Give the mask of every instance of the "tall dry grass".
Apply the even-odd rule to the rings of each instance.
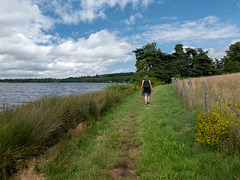
[[[221,99],[225,101],[232,101],[236,100],[237,103],[238,99],[240,102],[240,82],[239,84],[240,77],[240,73],[234,73],[236,74],[232,74],[213,76],[195,78],[191,78],[192,83],[193,99],[193,103],[195,107],[204,107],[204,97],[205,99],[204,92],[204,82],[208,82],[209,97],[211,102],[212,103],[213,103],[217,100],[218,101]],[[187,99],[189,98],[189,90],[188,79],[185,79],[185,84]],[[181,93],[183,88],[182,81],[184,80],[180,80],[180,89]]]
[[[197,142],[206,143],[210,145],[215,147],[220,146],[225,148],[227,147],[235,152],[240,150],[240,82],[239,84],[240,77],[240,73],[233,74],[215,76],[195,78],[192,78],[193,106],[196,109],[202,109],[203,111],[199,114],[198,119],[196,125],[196,131],[197,129],[196,138]],[[204,113],[205,103],[204,82],[208,82],[208,91],[210,110],[209,114]],[[187,97],[185,102],[187,103],[189,100],[189,87],[187,82],[186,83],[186,91]],[[181,79],[180,84],[180,90],[182,93],[183,87]],[[184,81],[189,81],[187,79]]]
[[[79,123],[84,122],[88,124],[94,123],[95,120],[98,119],[102,112],[104,112],[118,102],[122,98],[134,91],[134,88],[126,86],[122,87],[116,86],[110,86],[107,90],[98,92],[88,93],[81,95],[72,95],[60,97],[58,96],[45,97],[12,110],[11,109],[3,111],[0,116],[0,179],[8,179],[11,175],[17,171],[20,166],[24,164],[25,159],[37,155],[47,148],[55,143],[59,138],[59,137],[70,129],[76,127]]]
[[[192,78],[193,87],[193,91],[197,94],[198,93],[202,93],[204,88],[204,82],[208,82],[208,87],[210,96],[218,96],[223,98],[228,99],[227,97],[229,97],[229,99],[233,99],[240,100],[240,82],[239,84],[240,77],[240,73],[238,73],[234,74],[223,75],[207,77],[196,78]]]

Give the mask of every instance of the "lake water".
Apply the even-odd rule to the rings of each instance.
[[[0,83],[0,111],[2,110],[3,106],[3,105],[12,106],[20,105],[24,103],[36,100],[44,96],[51,95],[60,95],[78,94],[82,94],[88,92],[103,90],[106,85],[109,85],[109,83]]]

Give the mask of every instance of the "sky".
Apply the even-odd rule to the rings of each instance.
[[[187,0],[50,0],[0,0],[0,79],[17,78],[62,78],[101,74],[124,72],[133,72],[136,70],[135,65],[136,60],[133,51],[144,46],[149,43],[156,42],[161,51],[169,54],[174,52],[174,48],[176,44],[182,44],[186,47],[201,48],[209,51],[208,55],[213,59],[221,59],[224,55],[230,44],[240,41],[240,0],[203,0],[199,1]]]

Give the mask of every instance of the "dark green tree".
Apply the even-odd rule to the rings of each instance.
[[[215,64],[216,74],[219,75],[224,73],[224,63],[222,59],[221,60],[215,59]]]
[[[159,50],[156,53],[156,60],[154,62],[152,69],[152,71],[155,77],[156,77],[162,81],[169,83],[171,81],[171,77],[173,77],[176,73],[176,71],[173,65],[174,62],[172,58],[171,59],[171,55],[164,53]]]
[[[204,51],[200,48],[198,48],[197,51],[197,55],[193,58],[193,62],[192,75],[194,77],[203,76],[207,76],[214,75],[215,73],[215,66],[212,59],[207,55],[208,53],[208,51]]]
[[[187,77],[188,75],[188,61],[186,53],[184,52],[183,45],[181,44],[177,44],[174,49],[176,50],[174,51],[176,52],[172,53],[172,57],[171,57],[173,61],[173,65],[172,63],[175,73],[175,74],[179,74],[183,77]]]
[[[154,43],[148,44],[139,49],[136,49],[134,52],[136,56],[136,65],[135,63],[136,68],[136,72],[133,77],[132,80],[134,82],[141,82],[141,81],[146,73],[147,74],[151,77],[156,77],[157,79],[156,72],[160,72],[158,66],[159,68],[160,63],[159,58],[159,54],[161,54],[161,53],[160,49],[157,49],[155,41]]]
[[[187,72],[187,76],[185,77],[192,77],[193,75],[194,70],[195,66],[195,62],[194,59],[197,54],[198,54],[196,49],[192,48],[185,48],[185,53],[187,57],[187,65],[188,63],[186,74]]]
[[[160,51],[162,50],[156,48],[156,43],[152,43],[146,45],[139,49],[136,49],[134,52],[136,56],[136,66],[137,70],[133,77],[132,81],[138,81],[140,82],[144,75],[147,74],[160,80],[168,83],[171,81],[171,77],[178,75],[182,77],[190,77],[207,76],[216,74],[216,67],[220,66],[220,64],[215,64],[211,58],[207,55],[209,51],[205,51],[200,48],[199,49],[187,48],[183,49],[183,45],[178,43],[175,47],[175,52],[171,54],[167,54]]]
[[[240,62],[240,42],[236,42],[235,44],[231,44],[229,48],[230,49],[226,51],[227,55],[226,57],[228,61],[229,60],[230,60],[235,62],[237,62],[235,61]]]
[[[148,71],[150,71],[153,65],[156,58],[156,52],[157,50],[156,43],[154,42],[150,44],[148,44],[139,49],[137,49],[134,51],[136,58],[136,63],[135,65],[137,69],[137,72]]]
[[[240,63],[237,61],[228,60],[225,64],[224,67],[224,72],[229,73],[233,73],[240,72]]]
[[[222,60],[224,64],[224,72],[229,72],[231,73],[240,72],[240,42],[236,42],[236,43],[230,45],[229,48],[226,52],[226,56],[224,56]]]

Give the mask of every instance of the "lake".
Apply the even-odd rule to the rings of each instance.
[[[79,94],[83,94],[83,93],[96,91],[103,90],[106,85],[109,85],[109,83],[0,83],[0,111],[2,111],[3,105],[12,106],[16,106],[32,101],[36,100],[44,96],[51,95],[60,95]]]

